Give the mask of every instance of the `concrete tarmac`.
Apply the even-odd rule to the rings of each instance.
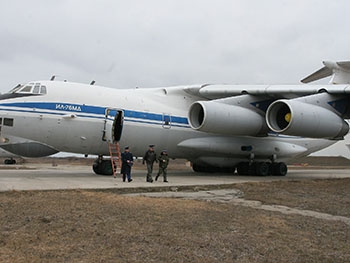
[[[168,179],[169,183],[164,183],[161,176],[157,182],[149,183],[146,182],[146,170],[132,170],[133,182],[123,182],[119,174],[116,179],[111,176],[102,176],[94,174],[91,167],[87,166],[69,165],[49,166],[51,165],[37,165],[29,167],[25,167],[20,165],[16,166],[0,166],[0,191],[23,190],[47,190],[70,189],[94,189],[133,188],[156,187],[173,187],[176,191],[176,187],[185,186],[195,186],[218,185],[230,184],[248,182],[271,181],[276,180],[298,180],[309,179],[350,178],[350,170],[344,169],[307,169],[303,170],[299,169],[290,169],[286,177],[274,176],[260,177],[231,175],[227,174],[195,173],[190,170],[170,170],[168,173]],[[157,171],[154,171],[155,176]]]

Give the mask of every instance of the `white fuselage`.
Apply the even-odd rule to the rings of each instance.
[[[183,87],[140,89],[117,89],[74,83],[50,81],[40,81],[41,85],[45,85],[48,93],[38,95],[13,98],[0,100],[1,134],[2,143],[0,146],[6,149],[24,149],[10,146],[26,142],[33,143],[33,148],[28,144],[25,152],[38,151],[31,156],[39,156],[60,151],[85,154],[104,155],[109,155],[107,142],[114,140],[115,113],[120,111],[123,115],[121,136],[119,143],[121,147],[128,145],[134,156],[142,156],[150,144],[156,145],[156,152],[166,149],[172,158],[184,158],[213,165],[228,166],[243,160],[247,160],[252,153],[249,149],[254,149],[254,159],[267,160],[274,154],[281,160],[286,160],[322,149],[330,145],[336,141],[320,139],[305,139],[298,137],[274,136],[262,137],[222,136],[193,130],[188,123],[188,110],[193,102],[204,99],[185,92]],[[20,152],[14,153],[21,155],[26,155]]]

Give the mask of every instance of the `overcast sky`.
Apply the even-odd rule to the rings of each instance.
[[[260,0],[130,0],[126,1],[112,0],[91,1],[87,0],[33,0],[29,1],[9,0],[1,0],[0,19],[0,63],[1,81],[0,92],[7,91],[17,84],[36,80],[49,79],[53,74],[59,75],[59,79],[87,83],[94,79],[100,85],[121,88],[148,87],[203,83],[262,84],[293,84],[322,66],[322,60],[348,60],[350,48],[349,23],[350,1],[340,0],[328,1],[312,0],[294,1]]]

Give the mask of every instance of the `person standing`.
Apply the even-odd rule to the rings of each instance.
[[[169,158],[166,150],[163,150],[158,158],[159,164],[159,170],[157,176],[155,177],[155,181],[157,181],[159,177],[159,176],[163,174],[163,182],[168,182],[167,179],[167,167],[169,163]]]
[[[152,177],[153,167],[153,163],[158,161],[157,160],[156,154],[154,150],[154,145],[149,145],[149,149],[146,152],[143,158],[143,163],[144,165],[146,161],[147,167],[147,174],[146,181],[152,183],[153,181]]]
[[[123,177],[123,182],[125,182],[127,178],[128,182],[130,182],[132,181],[131,174],[131,167],[133,164],[133,156],[128,146],[126,146],[123,153],[121,153],[121,158],[122,164],[121,169],[121,173]]]

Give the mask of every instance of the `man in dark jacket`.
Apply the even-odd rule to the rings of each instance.
[[[129,183],[132,181],[131,174],[131,167],[133,164],[133,156],[131,152],[130,151],[128,145],[127,147],[126,145],[125,150],[121,155],[122,166],[121,167],[121,173],[123,177],[123,182],[127,181],[126,180],[127,177]]]
[[[154,145],[149,145],[149,149],[145,154],[143,158],[143,165],[146,161],[147,167],[147,174],[146,181],[152,183],[153,181],[152,177],[153,165],[154,162],[157,162],[156,152],[155,154],[154,150]]]

